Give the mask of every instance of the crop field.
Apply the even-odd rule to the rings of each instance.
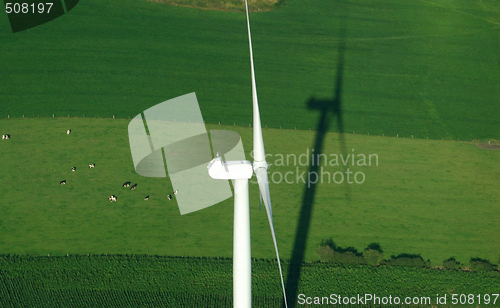
[[[293,296],[304,293],[322,297],[336,292],[345,294],[368,293],[414,296],[459,293],[498,293],[499,272],[467,272],[435,269],[451,256],[466,266],[471,258],[488,259],[496,267],[500,262],[500,3],[496,0],[285,0],[269,11],[268,1],[259,1],[250,15],[257,83],[273,208],[274,223],[287,286]],[[248,161],[252,160],[252,116],[249,52],[245,17],[237,1],[173,0],[82,0],[71,12],[41,26],[12,34],[6,14],[0,14],[0,132],[12,137],[0,142],[0,307],[53,307],[158,306],[181,307],[231,307],[231,265],[233,233],[233,197],[199,212],[180,215],[176,201],[166,199],[175,190],[169,178],[144,178],[134,171],[127,129],[130,118],[161,102],[195,91],[208,130],[231,130],[240,134]],[[278,307],[281,293],[275,255],[265,209],[259,210],[258,187],[253,177],[250,186],[250,203],[254,306]],[[371,243],[379,243],[386,259],[399,254],[420,254],[433,268],[349,266],[319,263],[318,245],[329,238],[341,247],[352,247],[361,251]],[[134,191],[121,186],[126,181],[139,184]],[[118,202],[110,202],[106,197],[115,194]],[[203,9],[182,6],[204,4]]]
[[[232,307],[232,294],[230,290],[232,285],[232,261],[227,259],[171,258],[166,257],[134,255],[108,256],[102,255],[76,256],[71,255],[62,257],[0,256],[0,306],[5,307],[58,307],[205,307],[209,308]],[[487,307],[500,307],[499,298],[488,294],[498,294],[499,273],[474,273],[398,267],[381,267],[375,268],[360,266],[331,266],[327,264],[315,263],[304,266],[300,289],[309,296],[328,297],[333,292],[344,297],[369,294],[375,294],[379,297],[389,296],[414,299],[428,296],[433,304],[405,305],[405,307],[436,307],[436,294],[447,297],[447,304],[438,307],[457,307],[450,304],[452,294],[480,294],[481,304]],[[252,264],[253,272],[253,302],[255,307],[279,307],[281,296],[279,285],[274,282],[280,276],[273,270],[277,263],[264,260],[254,260]],[[463,297],[461,307],[477,307],[478,299],[474,297],[476,305],[469,305]],[[361,307],[381,307],[367,302]],[[305,307],[313,307],[316,305],[299,305]]]

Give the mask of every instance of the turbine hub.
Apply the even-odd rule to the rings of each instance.
[[[265,161],[260,162],[254,161],[253,166],[253,171],[255,172],[257,169],[262,168],[263,168],[267,170],[268,168],[268,163]]]

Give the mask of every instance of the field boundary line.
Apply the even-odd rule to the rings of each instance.
[[[382,132],[382,135],[376,134],[370,134],[370,131],[364,132],[359,132],[355,130],[351,133],[352,132],[345,131],[341,133],[338,131],[333,130],[331,131],[327,131],[327,133],[361,135],[368,136],[389,137],[393,137],[407,139],[434,140],[458,141],[461,142],[470,142],[474,143],[474,140],[496,140],[496,138],[482,138],[464,139],[460,138],[454,139],[446,139],[443,137],[439,138],[419,137],[414,137],[414,133],[410,136],[412,137],[406,136],[399,137],[399,133],[396,133],[396,136]],[[309,129],[295,127],[295,128],[284,127],[281,125],[278,127],[265,125],[265,129],[288,130],[292,131],[317,132],[317,130],[309,128]],[[123,120],[130,121],[131,118],[128,119],[124,117],[112,117],[108,118],[104,117],[81,117],[77,116],[70,118],[77,119],[92,119],[115,120]],[[63,116],[64,117],[21,117],[17,118],[9,117],[5,118],[0,118],[0,120],[21,119],[71,119]],[[221,122],[208,122],[204,121],[204,125],[215,125],[234,126],[242,128],[251,128],[251,126],[237,124],[233,121],[233,125],[227,124],[221,124]],[[439,122],[441,122],[440,118],[438,117]],[[423,95],[422,93],[419,94]]]
[[[424,2],[440,7],[459,13],[470,16],[475,18],[480,19],[489,23],[495,24],[496,25],[500,27],[500,22],[496,22],[476,15],[459,10],[447,7],[443,5],[426,0],[419,0],[423,2]],[[498,28],[497,26],[496,28]]]
[[[480,29],[454,34],[456,35],[438,34],[419,34],[403,36],[378,37],[364,38],[349,38],[346,40],[351,41],[359,41],[357,42],[366,41],[373,41],[396,40],[411,39],[420,38],[439,37],[452,36],[467,35],[479,32],[482,32],[486,30],[490,30],[499,29],[500,27],[500,23],[497,23],[497,25],[491,28],[487,29]]]

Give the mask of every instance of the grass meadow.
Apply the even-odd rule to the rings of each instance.
[[[334,100],[334,92],[340,93],[343,127],[332,125],[328,130],[369,134],[439,139],[499,139],[500,105],[500,82],[499,49],[500,5],[494,0],[416,1],[408,3],[395,0],[309,1],[290,0],[279,9],[251,14],[257,81],[263,124],[272,127],[315,129],[319,111],[306,108],[310,98]],[[15,34],[11,34],[6,14],[0,14],[0,117],[47,117],[54,116],[128,117],[162,101],[196,91],[206,123],[248,125],[251,121],[249,57],[245,18],[242,12],[227,12],[170,6],[145,0],[85,0],[69,13],[47,24]]]
[[[127,120],[67,118],[32,119],[5,119],[0,121],[0,131],[10,131],[12,140],[2,140],[0,169],[2,206],[0,251],[7,253],[53,255],[100,253],[127,253],[187,256],[232,257],[233,198],[204,210],[181,216],[175,201],[168,201],[166,196],[173,191],[170,181],[164,178],[146,178],[135,174],[128,142]],[[332,238],[341,247],[352,246],[362,251],[371,242],[379,242],[388,258],[391,254],[417,253],[437,266],[452,255],[465,264],[472,257],[481,257],[496,263],[500,255],[499,192],[497,186],[499,179],[500,151],[480,148],[475,143],[449,141],[343,134],[343,147],[348,150],[341,152],[340,134],[330,133],[326,136],[323,154],[357,153],[353,167],[351,158],[346,166],[331,166],[331,157],[322,172],[345,172],[350,168],[352,184],[347,184],[346,175],[343,183],[328,182],[326,173],[316,186],[309,233],[300,235],[306,239],[305,261],[319,260],[316,250],[322,239]],[[269,169],[275,226],[282,259],[290,259],[305,191],[308,189],[307,174],[311,164],[306,162],[305,153],[311,150],[316,132],[264,128],[268,161],[274,165]],[[265,210],[259,213],[257,184],[250,184],[251,206],[252,258],[275,258]],[[229,129],[240,133],[249,160],[252,138],[252,129],[233,126],[207,125],[207,129]],[[377,154],[379,165],[358,166],[360,155]],[[296,155],[297,162],[280,163],[280,155]],[[362,171],[366,180],[361,184],[355,184],[352,175]],[[135,192],[120,186],[126,181],[139,184]],[[106,198],[113,193],[119,201],[111,204]],[[287,183],[279,179],[288,172]],[[87,168],[90,163],[96,163],[96,169]],[[60,180],[68,180],[66,185],[59,185]],[[72,134],[66,135],[66,129],[72,129]]]
[[[465,292],[495,292],[491,287],[498,285],[498,273],[475,273],[394,267],[352,267],[315,263],[292,263],[318,261],[317,249],[322,240],[331,239],[338,245],[362,250],[372,242],[380,243],[386,259],[399,253],[420,254],[434,266],[453,256],[463,264],[476,257],[500,263],[500,150],[500,4],[495,0],[286,0],[276,9],[250,14],[258,94],[269,170],[275,230],[290,293],[303,292],[377,292],[414,294],[415,290],[440,293]],[[65,15],[41,26],[13,34],[6,14],[0,14],[0,132],[13,138],[0,141],[0,253],[38,256],[0,256],[0,302],[5,306],[66,305],[58,299],[77,298],[81,306],[99,306],[98,301],[120,307],[152,304],[193,307],[209,298],[227,302],[230,282],[229,260],[196,261],[204,265],[179,266],[179,275],[151,256],[232,257],[233,199],[181,217],[175,200],[166,200],[173,188],[168,178],[142,178],[134,170],[127,134],[128,119],[156,104],[195,91],[208,130],[227,129],[240,133],[248,160],[252,148],[250,66],[245,15],[237,10],[231,12],[175,6],[144,0],[84,0]],[[258,186],[250,184],[252,258],[273,260],[275,256],[265,210],[259,211]],[[254,261],[254,284],[264,282],[275,295],[280,293],[275,261]],[[308,186],[308,171],[331,175],[351,173],[359,183],[324,181]],[[148,255],[149,265],[125,266],[117,254]],[[96,272],[87,268],[86,254],[109,254],[118,260],[112,264],[100,256]],[[328,157],[327,164],[316,167],[302,159],[314,149]],[[139,185],[133,192],[121,186],[126,180]],[[358,162],[369,156],[378,158],[369,166]],[[273,274],[267,274],[266,263],[273,263]],[[111,204],[106,197],[115,194],[119,200]]]

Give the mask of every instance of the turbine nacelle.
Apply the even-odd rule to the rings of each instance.
[[[224,180],[235,179],[250,179],[253,174],[252,163],[249,161],[222,161],[222,158],[220,156],[216,156],[213,160],[210,161],[207,167],[209,174],[212,179],[220,179]]]

